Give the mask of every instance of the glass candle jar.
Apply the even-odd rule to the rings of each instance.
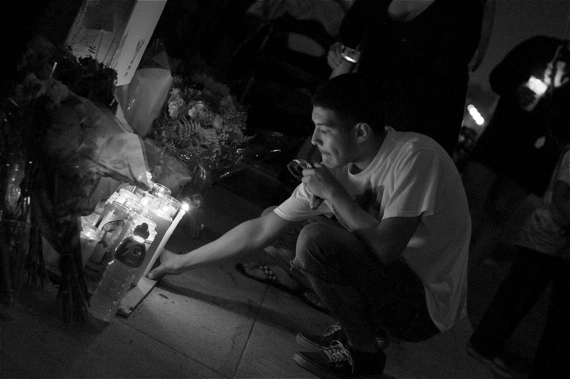
[[[147,224],[149,232],[155,230],[156,224],[148,215],[144,215],[140,213],[136,212],[131,212],[122,229],[118,235],[113,239],[111,244],[109,250],[112,251],[126,238],[130,236],[135,228],[143,223]]]
[[[154,183],[152,187],[151,193],[159,198],[172,195],[171,194],[171,190],[167,187],[158,183]]]
[[[138,197],[132,192],[124,188],[119,190],[119,194],[117,200],[118,201],[124,204],[128,198],[136,201],[138,200]]]
[[[159,207],[160,211],[164,213],[167,217],[168,218],[174,218],[180,207],[180,203],[178,200],[171,196],[166,196],[164,197],[159,199],[160,203]]]
[[[93,225],[85,224],[80,234],[80,244],[82,256],[82,266],[83,268],[93,253],[97,245],[102,237],[102,231],[98,229]]]
[[[144,212],[150,213],[152,211],[158,208],[159,204],[159,201],[157,197],[149,193],[145,193],[143,197],[139,200],[140,204],[142,204],[144,208]]]
[[[134,193],[137,197],[140,200],[144,195],[144,194],[148,192],[138,187],[137,186],[134,192]]]
[[[140,203],[138,199],[127,199],[124,204],[128,209],[129,207],[130,212],[139,213],[143,212],[144,210],[144,206]]]
[[[101,221],[104,219],[114,201],[116,201],[118,197],[119,193],[115,192],[104,202],[102,212],[101,210],[100,215],[97,220],[94,224],[96,227],[100,228]]]
[[[102,229],[107,223],[118,220],[126,220],[129,215],[129,208],[119,202],[119,201],[115,200],[110,206],[101,221],[99,225],[99,229]]]

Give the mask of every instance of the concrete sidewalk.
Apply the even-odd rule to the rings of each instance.
[[[299,347],[294,340],[298,331],[323,331],[334,321],[331,317],[309,307],[296,297],[245,277],[235,271],[233,262],[222,265],[166,277],[157,285],[128,318],[116,318],[106,328],[94,328],[79,324],[62,324],[55,287],[21,293],[15,306],[1,311],[0,378],[32,377],[58,378],[313,378],[291,359]],[[492,372],[467,355],[465,345],[472,331],[471,320],[465,319],[450,330],[422,343],[391,344],[386,351],[388,359],[384,376],[398,378],[493,378]],[[242,221],[257,216],[263,209],[217,184],[210,188],[205,197],[204,210],[205,229],[200,239],[192,239],[179,227],[175,232],[166,247],[173,251],[186,251],[213,240]],[[484,268],[472,275],[470,306],[471,319],[477,321],[509,265],[504,267]],[[515,335],[510,350],[523,368],[532,357],[535,341],[541,330],[542,308],[538,307]]]

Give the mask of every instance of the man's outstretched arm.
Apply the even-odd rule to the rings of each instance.
[[[235,227],[216,240],[186,254],[175,254],[166,250],[161,254],[161,262],[159,266],[151,271],[148,275],[149,279],[158,279],[165,274],[179,274],[188,270],[209,266],[227,260],[244,256],[260,250],[272,243],[284,232],[292,228],[295,224],[280,217],[272,211],[260,217],[247,221]]]

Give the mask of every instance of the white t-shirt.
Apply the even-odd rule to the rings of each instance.
[[[449,329],[457,319],[465,315],[466,308],[468,250],[471,232],[471,224],[466,195],[457,169],[447,153],[431,138],[415,133],[397,132],[387,127],[387,135],[375,158],[367,168],[357,174],[350,174],[350,164],[331,172],[342,183],[357,203],[380,220],[392,217],[413,217],[421,215],[423,220],[401,256],[421,280],[425,288],[427,305],[433,321],[441,331]],[[296,188],[291,197],[274,210],[276,214],[289,221],[299,221],[318,214],[333,215],[332,207],[327,200],[315,211],[310,210],[310,195],[302,183]]]

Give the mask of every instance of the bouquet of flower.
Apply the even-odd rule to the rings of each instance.
[[[81,269],[81,256],[79,240],[79,216],[91,213],[100,198],[113,192],[103,185],[108,180],[133,183],[148,188],[146,160],[141,138],[133,133],[126,133],[109,108],[113,94],[116,72],[87,57],[79,61],[42,38],[31,41],[14,78],[14,85],[8,98],[0,100],[0,172],[5,185],[0,187],[0,259],[10,270],[10,277],[0,281],[0,293],[9,295],[0,299],[8,303],[12,301],[11,292],[17,287],[21,274],[26,270],[30,282],[36,281],[37,273],[42,281],[47,278],[42,252],[42,235],[59,253],[60,286],[59,291],[66,319],[72,304],[76,317],[85,317],[85,302],[88,296]]]
[[[193,74],[189,80],[185,80],[180,77],[175,77],[161,116],[155,120],[153,128],[155,138],[162,152],[177,158],[186,164],[191,172],[198,164],[206,167],[212,171],[212,175],[216,178],[220,178],[228,174],[243,158],[244,146],[252,137],[244,135],[246,123],[246,114],[231,95],[228,87],[217,82],[207,74]]]

